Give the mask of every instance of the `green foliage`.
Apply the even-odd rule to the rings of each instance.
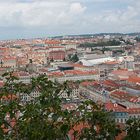
[[[74,62],[74,63],[78,61],[79,61],[79,59],[77,55],[78,54],[73,54],[75,55],[70,56],[70,61]]]
[[[50,62],[54,62],[54,59],[52,58],[51,57]]]
[[[41,140],[46,139],[53,140],[66,137],[70,128],[69,126],[70,124],[70,119],[67,119],[69,114],[67,110],[63,111],[61,107],[61,101],[59,97],[59,94],[65,90],[66,86],[65,84],[63,85],[57,84],[50,81],[48,79],[46,76],[42,75],[37,78],[33,78],[31,83],[30,85],[26,85],[22,83],[18,83],[16,78],[10,74],[11,75],[5,74],[7,81],[4,86],[1,90],[1,97],[10,95],[11,96],[16,95],[20,92],[21,93],[28,93],[28,95],[30,95],[32,91],[37,90],[41,93],[40,97],[35,99],[31,102],[24,105],[21,104],[20,99],[20,95],[17,100],[13,100],[11,99],[8,103],[4,104],[5,103],[1,102],[1,107],[0,114],[2,114],[0,120],[0,126],[4,125],[6,129],[10,128],[8,133],[4,133],[2,127],[1,130],[1,134],[3,137],[7,137],[7,136],[12,139],[20,140],[24,139],[31,140]],[[9,122],[5,121],[5,117],[8,113],[10,117],[10,118]],[[16,117],[17,111],[19,111],[22,115],[18,117]],[[14,119],[16,122],[14,126],[11,124]],[[63,129],[67,127],[67,129]]]
[[[128,40],[124,42],[128,45],[133,45],[135,44],[129,41],[131,40]]]
[[[32,59],[29,59],[29,63],[32,64],[33,63]]]
[[[85,101],[84,104],[83,104],[78,108],[82,114],[80,118],[81,119],[80,121],[85,123],[88,126],[84,128],[83,127],[82,131],[78,137],[82,140],[84,139],[93,140],[93,139],[98,140],[106,139],[111,140],[115,140],[115,136],[116,136],[121,132],[118,126],[117,127],[113,119],[111,118],[111,114],[107,112],[104,111],[102,106],[99,106],[92,101],[88,100],[90,101]]]
[[[126,51],[120,50],[114,50],[113,53],[115,54],[119,54],[117,53],[121,54],[125,52]]]
[[[1,108],[0,109],[0,138],[6,140],[68,140],[68,135],[70,130],[73,130],[74,137],[78,139],[82,139],[86,138],[88,140],[99,139],[103,139],[105,138],[109,140],[113,140],[116,135],[117,135],[119,131],[114,122],[115,121],[110,118],[110,114],[104,111],[102,106],[98,106],[92,101],[87,101],[80,104],[76,110],[64,110],[62,107],[62,102],[60,96],[65,90],[70,94],[67,87],[67,83],[61,84],[54,82],[50,81],[45,75],[41,75],[37,78],[33,78],[30,84],[27,85],[17,81],[19,80],[15,77],[14,77],[12,73],[7,73],[3,75],[6,80],[4,87],[0,89],[1,94],[0,95],[1,99],[5,96],[7,97],[10,95],[11,98],[6,102],[1,100],[0,104]],[[40,92],[40,97],[32,98],[31,102],[27,102],[26,104],[22,104],[21,99],[21,94],[28,94],[30,97],[32,92],[36,90]],[[82,128],[82,131],[78,131],[73,128],[81,123],[88,127]],[[17,96],[17,98],[12,98],[13,96]],[[9,118],[6,117],[8,114]]]
[[[138,42],[140,42],[140,37],[136,37],[135,40]]]
[[[129,119],[126,123],[126,127],[127,135],[125,139],[126,140],[139,140],[140,138],[140,119],[135,119],[137,118],[133,119]]]
[[[110,50],[112,49],[103,47],[102,52],[104,53],[106,51],[112,51]]]
[[[116,46],[121,44],[121,42],[119,41],[114,40],[110,40],[110,41],[105,42],[91,43],[87,42],[80,45],[82,47],[93,47],[106,46]]]

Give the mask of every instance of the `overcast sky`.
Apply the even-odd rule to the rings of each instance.
[[[56,35],[79,34],[91,33],[110,32],[140,32],[140,0],[0,0],[0,39],[28,38],[37,37],[43,37]]]

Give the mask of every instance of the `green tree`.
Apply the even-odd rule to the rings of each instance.
[[[103,54],[105,51],[112,51],[110,50],[112,49],[103,47],[102,50]]]
[[[81,43],[79,47],[92,47],[90,48],[94,47],[92,48],[97,47],[102,46],[100,47],[105,46],[114,46],[121,45],[121,42],[114,39],[113,40],[105,41],[107,42],[104,41],[93,43],[86,42],[82,44]]]
[[[54,62],[54,59],[52,58],[51,57],[50,62]]]
[[[82,140],[84,139],[91,140],[101,140],[105,139],[110,140],[115,140],[115,137],[121,132],[119,128],[115,123],[111,116],[111,112],[105,112],[103,107],[96,104],[92,101],[88,100],[90,101],[85,101],[78,109],[80,110],[81,114],[81,115],[78,121],[80,120],[80,122],[84,122],[87,127],[83,128],[81,132],[79,133],[78,138]]]
[[[77,55],[78,54],[75,54],[71,56],[70,61],[75,62],[79,61],[79,59]]]
[[[12,73],[7,73],[3,75],[6,80],[5,85],[0,90],[0,95],[1,99],[0,106],[1,106],[0,111],[0,138],[6,140],[67,140],[70,130],[73,130],[73,134],[76,139],[82,139],[86,138],[87,140],[100,139],[106,138],[107,139],[113,140],[116,135],[117,135],[119,131],[114,122],[110,117],[110,115],[104,111],[102,106],[99,106],[92,101],[87,101],[82,103],[78,106],[76,110],[70,111],[62,108],[62,102],[60,96],[63,92],[67,92],[69,96],[70,91],[66,83],[61,84],[57,82],[53,82],[49,80],[45,75],[41,75],[36,78],[32,78],[31,83],[29,84],[24,84],[18,81],[17,77],[14,77]],[[36,90],[40,92],[40,96],[35,98],[33,96],[31,101],[26,103],[27,104],[22,104],[21,99],[22,101],[22,94],[28,94],[30,97],[32,92]],[[81,123],[87,124],[87,127],[83,127],[82,131],[78,131],[73,128]],[[6,97],[8,100],[4,101]]]
[[[32,64],[33,62],[33,60],[31,59],[29,59],[29,63]]]
[[[137,119],[135,118],[133,119],[129,119],[126,123],[126,129],[127,135],[125,139],[126,140],[139,140],[140,138],[140,120],[138,117]]]
[[[138,42],[140,42],[140,37],[136,37],[135,40]]]
[[[1,102],[0,116],[0,125],[2,126],[0,130],[0,134],[1,138],[5,139],[20,140],[44,140],[67,139],[67,135],[70,129],[71,124],[70,120],[71,114],[66,110],[62,110],[61,103],[61,101],[59,97],[65,89],[66,88],[66,84],[62,85],[58,83],[54,83],[48,80],[47,76],[42,75],[37,78],[33,78],[31,84],[27,85],[20,83],[17,82],[17,78],[15,77],[10,73],[11,74],[5,74],[7,80],[4,87],[1,90],[1,98],[6,96],[6,97],[10,96],[11,97],[9,101],[7,102]],[[41,94],[38,98],[34,98],[30,103],[27,103],[23,105],[21,103],[21,98],[19,94],[20,93],[24,94],[26,93],[30,96],[31,92],[35,90],[38,90]],[[16,96],[19,95],[17,99],[13,100],[12,96]],[[8,121],[4,118],[9,114],[9,118]],[[20,112],[21,115],[17,117],[17,112]],[[13,120],[15,123],[15,125],[13,125]]]

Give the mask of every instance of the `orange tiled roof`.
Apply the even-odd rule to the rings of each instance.
[[[137,97],[135,96],[129,99],[131,100],[128,101],[135,103],[140,102],[140,97]]]
[[[74,133],[74,130],[79,132],[78,133],[81,133],[82,129],[84,129],[84,128],[88,128],[89,126],[88,124],[85,123],[82,123],[82,122],[74,126],[73,129],[72,129],[69,131],[70,138],[71,140],[75,140],[74,138],[74,134],[73,133]],[[77,139],[76,140],[77,140]]]
[[[12,95],[8,94],[10,95],[0,97],[2,100],[14,100],[18,97],[17,96],[13,94]]]
[[[128,76],[134,75],[136,74],[132,71],[129,71],[125,69],[119,69],[121,70],[116,70],[111,73],[115,75],[119,75]]]
[[[135,77],[137,76],[133,77],[135,76],[131,77],[129,77],[128,80],[128,82],[136,83],[140,83],[140,77]]]
[[[66,76],[67,75],[92,75],[97,74],[97,71],[88,71],[74,70],[68,70],[64,72]]]
[[[121,106],[116,103],[108,102],[109,103],[105,103],[105,107],[108,111],[121,112],[127,112],[127,109]]]
[[[51,47],[50,48],[50,49],[53,48],[51,49],[56,48],[65,48],[62,46],[53,46]]]
[[[61,42],[57,40],[47,40],[46,39],[45,44],[61,44]]]
[[[5,56],[2,60],[6,61],[9,60],[16,60],[16,57],[9,57]]]
[[[128,96],[128,93],[123,91],[115,90],[117,91],[112,92],[111,95],[124,96],[122,97],[127,96]]]
[[[111,80],[105,80],[104,82],[103,80],[103,85],[105,85],[113,87],[119,87],[119,85],[113,81]]]
[[[140,108],[129,108],[128,111],[130,114],[140,114]]]
[[[108,61],[103,64],[113,65],[118,64],[119,64],[119,61]]]
[[[121,99],[119,100],[124,99],[130,102],[139,102],[139,97],[133,96],[127,93],[128,92],[120,91],[115,91],[111,93],[110,96],[111,96]]]
[[[49,52],[50,54],[53,53],[65,53],[65,51],[63,50],[54,50]]]
[[[81,85],[84,86],[91,86],[99,84],[99,82],[97,81],[84,81],[86,82],[82,82]]]
[[[76,63],[78,64],[74,63],[70,65],[73,65],[74,67],[78,67],[82,68],[87,67],[80,64]]]
[[[65,75],[61,72],[52,72],[47,75],[50,77],[60,77]]]

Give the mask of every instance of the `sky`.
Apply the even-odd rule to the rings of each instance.
[[[34,38],[51,36],[62,35],[83,34],[87,34],[109,32],[119,32],[123,33],[136,32],[140,32],[140,0],[0,0],[0,39],[5,39],[28,38]]]

